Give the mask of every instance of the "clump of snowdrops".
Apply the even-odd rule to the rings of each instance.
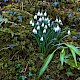
[[[63,37],[62,35],[67,31],[65,30],[61,30],[60,25],[63,26],[63,24],[60,18],[58,17],[57,16],[55,20],[50,19],[47,13],[45,12],[47,11],[41,11],[43,12],[37,11],[39,12],[34,15],[34,19],[30,21],[30,23],[32,26],[33,27],[33,31],[31,32],[33,32],[33,36],[34,36],[38,44],[40,52],[43,53],[48,53],[55,47],[59,44]],[[68,34],[70,34],[70,31],[68,31]]]
[[[49,53],[47,57],[44,62],[44,63],[41,68],[39,72],[39,74],[37,80],[39,80],[40,76],[41,77],[48,66],[48,65],[52,59],[54,55],[54,53],[58,50],[62,50],[58,52],[60,53],[60,57],[61,65],[63,66],[64,63],[66,63],[72,67],[74,67],[78,69],[80,69],[79,62],[77,62],[77,60],[76,53],[79,57],[80,55],[80,50],[76,47],[73,45],[61,42],[64,40],[62,39],[64,39],[70,35],[71,33],[69,29],[67,28],[68,29],[64,28],[66,29],[61,29],[60,25],[63,26],[63,24],[60,18],[58,17],[57,16],[55,20],[50,19],[47,14],[46,12],[42,11],[43,12],[39,12],[35,14],[34,19],[30,21],[31,26],[32,24],[33,29],[32,33],[35,38],[37,41],[40,51],[40,52],[45,53]],[[73,60],[69,57],[73,57],[74,60]],[[70,51],[69,53],[65,53],[68,51]],[[51,49],[52,51],[50,54]]]

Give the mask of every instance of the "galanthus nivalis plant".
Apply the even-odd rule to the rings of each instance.
[[[45,12],[43,11],[41,12],[37,11],[39,12],[34,15],[34,19],[30,21],[31,26],[32,24],[33,29],[32,33],[33,31],[33,35],[37,41],[40,51],[40,52],[45,53],[49,53],[50,52],[52,48],[54,48],[55,45],[59,43],[60,43],[61,38],[63,38],[63,36],[62,36],[65,31],[63,30],[61,30],[60,25],[62,26],[63,24],[61,20],[61,19],[56,17],[56,20],[52,21],[51,22],[51,18],[50,20],[47,14],[45,10]]]
[[[69,44],[63,43],[62,44],[62,39],[63,39],[71,34],[70,30],[68,29],[66,29],[62,30],[60,26],[60,25],[63,26],[63,24],[61,20],[61,19],[56,17],[56,20],[53,21],[47,17],[47,13],[45,12],[39,12],[34,16],[34,20],[31,20],[30,23],[32,25],[33,29],[33,35],[37,41],[40,51],[40,52],[45,53],[49,53],[47,57],[44,62],[44,63],[41,68],[37,79],[35,80],[40,80],[38,79],[42,76],[48,65],[52,59],[54,55],[55,52],[60,49],[62,51],[58,53],[60,53],[60,58],[61,64],[63,67],[63,63],[67,63],[69,65],[78,69],[80,69],[80,67],[79,62],[78,64],[76,57],[76,53],[79,57],[80,55],[80,50],[78,49],[74,46]],[[75,60],[71,60],[70,55],[73,56],[73,59]],[[68,49],[70,54],[67,54],[66,51],[67,50],[68,52]],[[52,53],[50,53],[51,51]],[[52,51],[53,49],[53,52]],[[71,54],[72,52],[72,55]]]

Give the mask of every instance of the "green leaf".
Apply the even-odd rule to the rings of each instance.
[[[64,43],[66,46],[70,48],[70,50],[72,50],[77,54],[80,56],[80,50],[78,49],[74,46],[73,45]]]
[[[72,53],[76,66],[77,66],[76,54],[75,53],[73,49],[70,49]]]
[[[48,55],[48,56],[45,60],[44,64],[43,64],[41,69],[40,70],[39,74],[38,79],[41,77],[48,66],[48,65],[52,59],[54,54],[54,51],[53,53]]]
[[[65,52],[64,47],[60,53],[60,59],[62,66],[64,61],[65,56]]]
[[[66,59],[63,61],[72,67],[76,68],[76,69],[80,70],[80,62],[77,62],[77,67],[73,60],[67,59]]]

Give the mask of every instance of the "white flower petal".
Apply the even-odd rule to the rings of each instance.
[[[46,33],[46,29],[45,30],[44,28],[43,33]]]
[[[44,17],[42,17],[42,20],[44,20]]]
[[[35,14],[34,19],[37,19],[37,15],[36,16]]]
[[[60,31],[60,27],[57,25],[58,26],[54,28],[55,32],[56,32]]]
[[[40,12],[39,13],[38,11],[37,16],[40,16]]]
[[[37,34],[37,31],[34,27],[33,32],[35,34]]]
[[[68,30],[68,35],[70,35],[70,30]]]
[[[40,41],[43,41],[44,40],[42,36],[40,39]]]
[[[32,24],[33,23],[31,19],[30,24]]]
[[[47,29],[47,25],[45,25],[44,29]]]
[[[39,22],[37,22],[36,25],[39,25]]]
[[[56,18],[55,22],[58,22],[58,18]]]
[[[41,11],[40,16],[43,16],[43,13]]]
[[[41,16],[39,19],[40,23],[42,20]]]
[[[44,16],[47,16],[47,13],[45,11]]]
[[[44,27],[44,23],[42,23],[42,27]]]
[[[37,26],[37,30],[40,30],[40,26]]]
[[[34,26],[34,22],[33,21],[32,26]]]

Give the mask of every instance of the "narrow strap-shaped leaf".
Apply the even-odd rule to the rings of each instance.
[[[60,53],[60,59],[62,66],[64,61],[65,56],[65,52],[64,47]]]
[[[78,49],[74,46],[73,45],[64,43],[65,45],[71,49],[77,54],[80,56],[80,50]]]
[[[70,49],[72,53],[76,66],[77,66],[76,54],[75,53],[73,49]]]
[[[79,70],[80,70],[80,62],[77,62],[77,67],[73,60],[67,59],[65,59],[64,62],[73,67]]]
[[[52,59],[54,54],[54,51],[53,53],[48,55],[48,56],[45,60],[44,64],[43,64],[41,69],[40,70],[38,78],[39,79],[42,75],[46,69],[48,65]]]

